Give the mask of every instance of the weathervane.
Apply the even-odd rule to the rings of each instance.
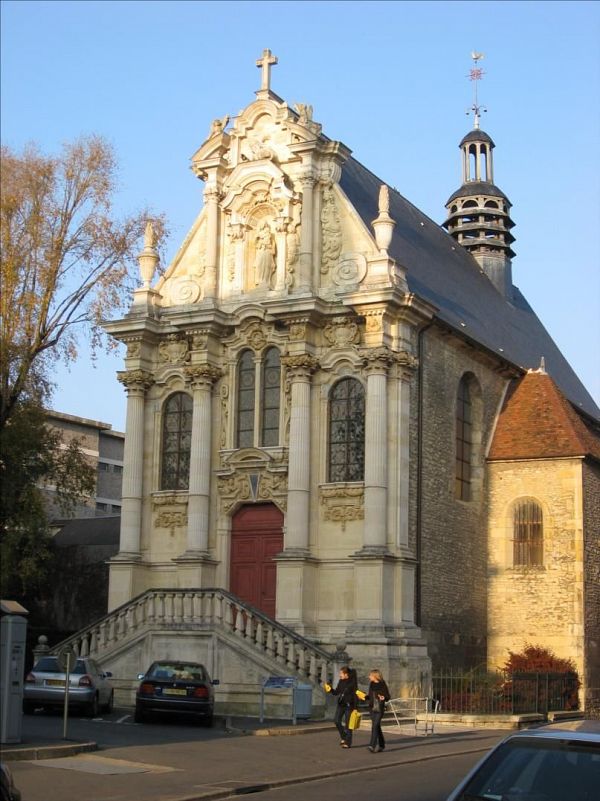
[[[485,73],[478,65],[479,61],[484,58],[484,54],[473,51],[471,57],[474,63],[474,67],[472,67],[468,76],[470,80],[474,82],[474,104],[465,112],[468,116],[472,111],[474,115],[474,128],[479,130],[480,124],[480,116],[481,112],[487,112],[487,108],[478,104],[478,81],[480,81]]]

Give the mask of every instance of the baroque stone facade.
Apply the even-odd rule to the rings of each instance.
[[[204,206],[173,262],[153,286],[151,273],[157,259],[151,230],[140,258],[145,278],[126,316],[105,328],[128,348],[121,380],[129,396],[120,553],[111,561],[109,606],[112,610],[150,588],[224,588],[257,608],[268,608],[273,594],[277,621],[332,651],[344,644],[360,671],[381,667],[396,693],[427,693],[432,661],[471,664],[495,660],[529,634],[525,605],[509,626],[502,600],[517,580],[532,598],[532,576],[514,578],[502,560],[511,536],[502,518],[514,493],[539,496],[552,520],[571,503],[568,490],[585,482],[587,503],[574,528],[584,533],[579,552],[568,529],[556,541],[556,583],[536,590],[546,595],[575,580],[593,605],[598,601],[586,560],[597,564],[597,533],[585,528],[594,503],[597,469],[560,463],[565,498],[543,496],[549,479],[523,465],[490,468],[487,461],[505,396],[541,347],[552,353],[550,369],[565,393],[595,416],[595,406],[526,304],[512,308],[513,296],[484,276],[474,256],[351,157],[348,147],[324,137],[309,105],[289,106],[270,89],[271,54],[266,51],[257,98],[234,119],[218,118],[192,160],[193,173],[205,183]],[[576,655],[585,673],[585,635],[557,639],[555,627],[537,632],[564,655]],[[582,612],[563,605],[565,631],[578,628]],[[561,566],[574,551],[581,556],[566,573]]]

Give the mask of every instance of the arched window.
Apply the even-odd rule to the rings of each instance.
[[[329,443],[328,482],[364,481],[365,429],[365,394],[363,386],[357,379],[345,378],[335,384],[331,391],[329,403]]]
[[[472,461],[473,435],[473,427],[472,401],[468,375],[463,377],[458,386],[456,413],[456,447],[455,470],[455,493],[458,500],[471,501]]]
[[[192,399],[187,393],[179,392],[170,396],[165,403],[163,411],[162,442],[161,490],[184,490],[189,488],[189,479],[192,421]]]
[[[253,447],[254,443],[255,390],[256,375],[253,351],[247,350],[242,353],[239,361],[238,370],[237,427],[237,448]]]
[[[535,501],[528,499],[520,501],[515,505],[513,513],[513,566],[543,566],[543,514],[540,505]]]
[[[280,390],[280,355],[277,348],[270,348],[265,353],[262,364],[261,397],[261,410],[262,414],[261,427],[261,444],[264,447],[279,445]]]

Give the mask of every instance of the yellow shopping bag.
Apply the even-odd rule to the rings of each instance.
[[[351,730],[357,730],[360,726],[361,721],[362,717],[361,713],[354,709],[351,713],[349,719],[348,728]]]

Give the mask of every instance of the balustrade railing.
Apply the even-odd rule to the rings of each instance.
[[[63,641],[52,649],[53,654],[68,646],[79,656],[89,656],[100,659],[110,650],[151,629],[204,628],[220,628],[240,639],[259,653],[277,661],[284,671],[298,674],[315,683],[331,681],[339,668],[336,658],[338,654],[332,654],[288,628],[278,623],[227,591],[220,589],[155,589],[149,590],[109,613],[99,620]]]

